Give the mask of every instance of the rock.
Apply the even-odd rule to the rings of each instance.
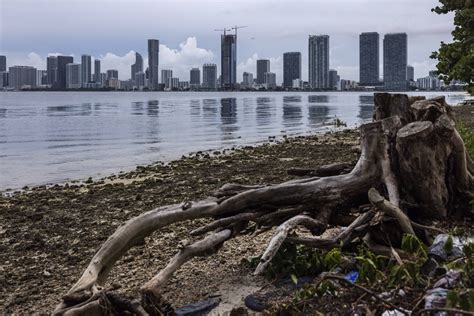
[[[220,302],[220,298],[211,298],[206,300],[186,305],[175,310],[175,315],[178,316],[193,316],[204,315],[217,306]]]
[[[244,302],[246,306],[250,309],[254,311],[260,312],[271,307],[271,306],[264,302],[253,294],[246,296]]]

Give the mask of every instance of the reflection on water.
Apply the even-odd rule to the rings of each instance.
[[[159,112],[159,101],[157,100],[149,100],[147,103],[147,115],[150,116],[158,116]]]
[[[303,98],[299,95],[294,95],[292,96],[284,96],[283,98],[283,102],[286,103],[300,103],[302,99]]]
[[[239,126],[237,124],[237,105],[236,98],[223,98],[220,100],[221,106],[221,112],[220,110],[222,126],[221,127],[223,134],[222,138],[225,140],[232,139],[233,137],[231,134],[239,130]]]
[[[302,118],[301,98],[300,96],[283,96],[283,124],[285,128],[290,128],[292,129],[302,124],[301,120]]]
[[[311,103],[328,103],[329,101],[329,96],[327,95],[309,95],[308,98],[308,102]]]
[[[104,175],[154,161],[175,159],[188,152],[251,143],[266,139],[270,136],[281,135],[282,131],[289,134],[302,134],[329,130],[333,117],[338,117],[352,127],[371,120],[373,108],[373,96],[369,93],[339,93],[335,92],[313,93],[295,92],[275,93],[255,92],[249,93],[227,92],[165,93],[65,92],[10,92],[1,94],[0,123],[0,189],[86,177],[100,173]],[[467,95],[456,93],[445,93],[448,104],[462,101]],[[426,95],[432,98],[440,93]]]
[[[266,126],[272,123],[272,119],[275,115],[276,109],[275,103],[275,98],[265,97],[257,97],[256,100],[256,116],[257,128]]]
[[[329,107],[321,105],[309,105],[308,108],[308,117],[309,125],[312,129],[313,128],[319,127],[325,124],[329,120],[330,116],[330,111]]]
[[[47,115],[50,116],[87,116],[91,115],[93,110],[92,108],[92,104],[90,103],[84,103],[80,105],[71,105],[51,106],[47,107]]]
[[[362,119],[363,120],[367,120],[371,119],[373,115],[374,105],[374,96],[372,95],[360,95],[359,98],[359,112],[358,117]]]

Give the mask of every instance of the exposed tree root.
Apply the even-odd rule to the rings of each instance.
[[[374,122],[361,125],[360,159],[349,173],[345,164],[335,164],[314,169],[288,171],[300,176],[309,175],[313,177],[294,180],[271,186],[230,184],[225,185],[215,192],[214,197],[202,201],[171,205],[158,208],[131,219],[113,233],[94,256],[79,280],[70,289],[56,310],[57,314],[109,314],[115,311],[125,310],[138,315],[162,315],[173,309],[161,299],[162,290],[175,271],[194,256],[205,255],[217,250],[223,242],[241,233],[257,233],[278,226],[275,234],[264,253],[255,273],[262,273],[284,241],[326,249],[346,245],[357,237],[364,239],[370,247],[389,256],[398,256],[399,252],[392,248],[390,239],[397,239],[402,232],[411,234],[435,228],[413,223],[413,218],[427,220],[446,217],[456,210],[470,210],[469,199],[474,197],[473,164],[458,133],[455,128],[450,109],[443,98],[425,100],[419,97],[411,98],[405,95],[381,93],[375,95]],[[191,232],[191,236],[201,235],[211,232],[207,237],[181,249],[165,268],[141,288],[141,301],[124,299],[101,288],[115,262],[132,247],[155,231],[174,223],[199,218],[214,218],[212,222]],[[397,237],[389,236],[388,244],[380,244],[371,238],[371,232],[375,213],[364,206],[365,211],[334,239],[323,239],[319,237],[287,236],[298,224],[311,228],[313,234],[320,235],[328,224],[333,213],[363,206],[370,201],[379,210],[398,221],[401,228]]]

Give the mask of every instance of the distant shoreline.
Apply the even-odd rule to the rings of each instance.
[[[297,93],[306,92],[313,92],[320,93],[324,92],[339,93],[352,93],[356,92],[379,93],[414,93],[412,92],[421,93],[434,93],[438,92],[443,93],[449,92],[458,93],[463,93],[468,94],[468,92],[464,90],[412,90],[400,91],[380,90],[347,90],[343,91],[337,90],[191,90],[183,91],[179,90],[173,91],[151,91],[129,90],[84,90],[80,89],[74,90],[49,90],[33,89],[31,90],[0,90],[0,92],[112,92],[127,93],[131,92],[148,93],[202,93],[213,92],[232,93],[236,92],[257,93],[284,93],[293,92]]]

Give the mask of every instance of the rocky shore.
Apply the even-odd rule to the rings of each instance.
[[[287,170],[293,168],[313,168],[335,162],[356,163],[358,156],[350,148],[358,143],[358,130],[346,130],[317,136],[271,139],[267,143],[215,152],[200,152],[169,163],[158,163],[147,166],[138,166],[135,171],[115,175],[96,181],[33,188],[10,197],[0,196],[0,307],[0,314],[15,314],[50,313],[61,297],[78,278],[98,248],[117,227],[132,217],[159,206],[204,198],[226,183],[256,184],[277,183],[297,177],[288,175]],[[226,243],[218,254],[205,258],[197,258],[180,269],[167,287],[166,298],[176,306],[199,301],[215,294],[223,295],[222,308],[239,305],[239,295],[244,296],[269,283],[262,278],[253,277],[241,260],[260,255],[272,232],[255,237],[241,236]],[[201,220],[167,227],[148,238],[144,244],[130,250],[126,256],[120,260],[111,272],[109,286],[123,285],[118,291],[130,295],[162,268],[176,251],[176,245],[191,230],[201,225]],[[454,109],[467,128],[474,129],[474,114],[471,106],[462,106]]]

